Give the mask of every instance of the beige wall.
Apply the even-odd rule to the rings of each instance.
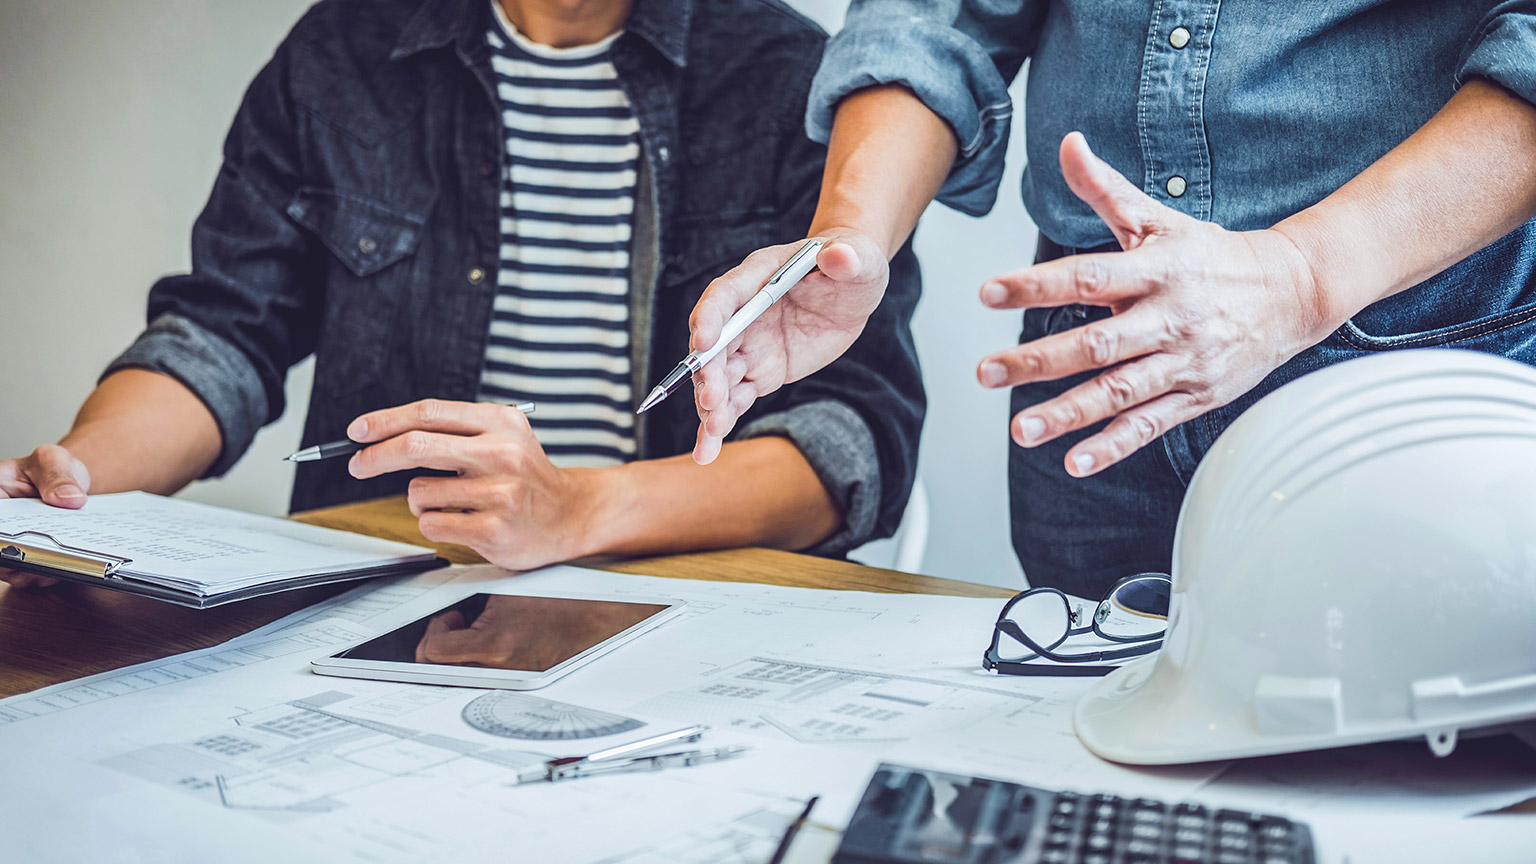
[[[130,3],[69,3],[56,0],[0,0],[0,309],[0,455],[20,454],[61,434],[105,363],[130,342],[143,323],[145,291],[157,276],[188,267],[187,234],[216,173],[221,139],[246,84],[305,7],[306,0],[138,0]],[[978,222],[939,207],[931,210],[917,236],[927,287],[915,326],[931,403],[920,462],[934,512],[925,572],[962,579],[1016,586],[1021,578],[1008,546],[1006,510],[1006,395],[980,391],[972,374],[982,346],[1003,346],[1016,338],[1018,316],[985,311],[974,298],[984,277],[1028,262],[1035,234],[1015,194],[1021,157],[1015,154],[997,212]],[[309,377],[307,364],[289,378],[290,413],[259,437],[254,448],[225,479],[194,485],[189,497],[272,514],[284,511],[292,471],[277,460],[296,446]],[[829,28],[839,25],[844,0],[790,0]]]

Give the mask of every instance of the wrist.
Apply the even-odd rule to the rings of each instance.
[[[573,468],[566,471],[574,487],[574,502],[571,512],[576,524],[571,534],[574,547],[567,558],[578,558],[612,553],[624,546],[627,527],[626,515],[630,513],[633,494],[630,465],[607,468]]]

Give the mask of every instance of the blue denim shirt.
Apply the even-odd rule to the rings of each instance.
[[[961,154],[938,200],[976,216],[990,210],[1001,177],[1013,106],[1006,85],[1030,57],[1025,124],[1029,162],[1023,176],[1023,200],[1043,234],[1066,247],[1089,248],[1114,240],[1107,227],[1065,186],[1056,151],[1067,132],[1081,130],[1097,153],[1154,199],[1185,213],[1236,230],[1265,228],[1327,196],[1421,127],[1472,76],[1486,77],[1536,103],[1536,0],[1425,2],[1414,0],[1335,0],[1301,3],[1266,0],[890,0],[852,0],[845,28],[832,40],[813,87],[806,124],[813,139],[827,141],[836,103],[851,91],[878,83],[904,83],[953,127]],[[1181,177],[1183,193],[1171,194],[1169,180]]]
[[[316,377],[303,436],[304,445],[337,438],[359,413],[427,398],[476,399],[495,292],[494,274],[500,243],[498,181],[506,152],[485,35],[492,15],[488,0],[324,0],[306,14],[250,86],[226,140],[223,167],[192,233],[193,271],[161,280],[150,293],[148,330],[109,368],[148,367],[182,380],[210,408],[221,430],[223,451],[209,473],[222,473],[244,453],[258,429],[284,411],[284,378],[289,367],[313,353]],[[757,248],[803,237],[814,210],[825,152],[802,133],[801,113],[826,35],[777,0],[638,0],[611,55],[637,117],[642,138],[631,267],[632,390],[639,395],[688,351],[688,316],[707,284]],[[892,263],[892,294],[845,357],[758,402],[740,425],[739,436],[777,435],[792,439],[845,513],[843,528],[813,551],[832,555],[895,530],[913,482],[925,400],[909,323],[920,290],[916,262],[908,247]],[[405,492],[407,473],[354,481],[340,459],[300,465],[291,506],[301,509]],[[671,456],[691,450],[698,422],[694,404],[684,393],[640,417],[637,433],[642,458]]]
[[[1001,177],[1012,108],[1007,84],[1030,58],[1025,122],[1029,163],[1023,174],[1023,199],[1042,234],[1069,252],[1115,248],[1109,229],[1067,187],[1059,169],[1058,147],[1066,132],[1081,129],[1098,154],[1156,200],[1188,214],[1236,230],[1263,229],[1323,199],[1420,128],[1470,78],[1483,76],[1536,104],[1536,0],[1425,2],[1421,0],[1334,0],[1305,3],[1259,0],[852,0],[845,28],[831,41],[811,91],[806,123],[810,136],[826,142],[837,103],[849,92],[876,84],[903,83],[950,124],[961,147],[938,200],[973,216],[990,210]],[[1536,225],[1536,219],[1425,282],[1366,308],[1323,342],[1304,351],[1243,397],[1172,430],[1162,441],[1174,468],[1186,482],[1199,459],[1231,420],[1264,394],[1312,369],[1375,351],[1440,346],[1484,350],[1536,364]]]

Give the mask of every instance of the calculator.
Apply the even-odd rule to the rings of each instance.
[[[1311,832],[1306,825],[1279,816],[1149,799],[1049,790],[1003,781],[883,764],[871,780],[833,858],[834,864],[1316,864]]]

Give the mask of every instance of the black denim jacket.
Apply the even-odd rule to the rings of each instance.
[[[108,369],[145,366],[177,377],[209,406],[223,435],[223,451],[209,474],[222,474],[244,453],[258,429],[283,413],[285,372],[314,352],[315,382],[302,444],[340,438],[349,421],[363,412],[428,397],[473,401],[477,395],[492,309],[499,249],[499,182],[505,148],[486,43],[491,0],[324,0],[306,14],[250,86],[224,146],[224,164],[192,235],[193,272],[161,279],[150,294],[147,331]],[[814,210],[825,151],[805,138],[800,119],[826,36],[777,0],[638,0],[611,56],[639,122],[644,156],[638,180],[631,294],[633,392],[638,396],[688,351],[688,316],[707,283],[759,247],[803,237]],[[916,260],[907,248],[894,259],[888,295],[854,348],[826,369],[757,403],[738,436],[782,434],[796,443],[847,514],[843,529],[814,551],[835,554],[895,530],[913,481],[925,399],[908,323],[920,291]],[[291,504],[297,510],[404,492],[408,475],[354,481],[341,459],[300,465]],[[642,416],[636,430],[642,459],[688,452],[698,421],[686,392]]]

